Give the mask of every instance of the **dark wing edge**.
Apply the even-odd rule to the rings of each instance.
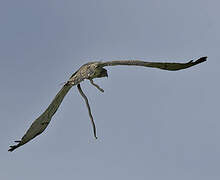
[[[206,61],[207,60],[207,56],[199,58],[195,61],[191,60],[189,62],[185,63],[178,63],[160,62],[148,62],[137,60],[117,60],[113,61],[101,62],[100,65],[101,67],[108,66],[122,65],[137,66],[142,66],[146,67],[157,68],[165,70],[174,71],[188,68],[195,65],[199,64]]]
[[[48,107],[31,125],[25,134],[22,138],[22,139],[18,141],[14,141],[15,143],[19,143],[18,144],[10,146],[9,150],[7,151],[11,152],[15,150],[17,148],[25,144],[40,134],[45,130],[49,123],[50,123],[51,119],[58,109],[64,98],[72,86],[73,85],[67,84],[65,84],[62,88],[57,94]]]

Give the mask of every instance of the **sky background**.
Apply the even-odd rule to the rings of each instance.
[[[220,128],[219,113],[220,93],[219,77],[220,55],[219,51],[220,41],[219,1],[215,0],[135,0],[66,0],[62,1],[58,0],[0,0],[0,80],[1,84],[0,103],[1,110],[0,133],[0,180],[13,180],[17,179],[28,180],[49,179],[106,180],[118,179],[159,180],[220,180]],[[72,88],[64,100],[45,132],[30,142],[11,153],[7,152],[9,146],[16,140],[20,139],[34,120],[44,111],[61,87],[60,83],[65,81],[83,64],[90,61],[101,61],[119,59],[138,59],[148,61],[177,62],[185,62],[202,56],[208,56],[208,61],[194,67],[180,71],[172,72],[149,68],[120,66],[114,67],[108,67],[109,78],[94,80],[105,90],[104,95],[86,81],[82,82],[82,87],[89,99],[97,128],[98,141],[93,138],[92,128],[85,104],[76,87]]]

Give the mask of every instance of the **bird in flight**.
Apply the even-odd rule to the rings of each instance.
[[[82,90],[80,84],[85,79],[89,80],[92,85],[102,92],[104,92],[104,90],[96,84],[94,83],[93,79],[96,78],[109,77],[106,69],[103,68],[106,66],[126,65],[131,66],[141,66],[146,67],[157,68],[170,71],[175,71],[188,68],[203,62],[206,61],[207,57],[202,57],[194,61],[192,60],[186,63],[179,63],[157,62],[148,62],[137,60],[119,60],[103,62],[90,62],[83,65],[75,72],[63,86],[47,108],[31,125],[27,131],[24,135],[20,140],[15,141],[16,145],[12,145],[8,151],[12,152],[17,148],[25,144],[34,138],[42,133],[46,128],[50,122],[53,116],[58,109],[65,96],[71,88],[76,85],[79,92],[85,101],[88,111],[90,119],[92,124],[94,137],[97,138],[96,133],[96,129],[91,110],[88,100],[86,96]]]

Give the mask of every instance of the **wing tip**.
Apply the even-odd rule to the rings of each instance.
[[[11,147],[7,150],[10,152],[14,151],[15,149],[21,146],[20,142],[22,141],[14,141],[18,143],[17,145],[8,146]]]
[[[10,149],[8,149],[9,152],[11,152],[15,150],[15,149],[19,147],[18,145],[17,145],[10,146]]]
[[[203,57],[202,57],[195,61],[194,63],[197,64],[207,61],[207,58],[209,57],[205,56]]]

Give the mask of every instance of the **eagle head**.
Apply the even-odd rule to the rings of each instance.
[[[91,75],[89,79],[100,78],[104,77],[108,77],[108,75],[107,70],[102,67],[96,67],[94,70],[93,74]]]
[[[97,78],[108,77],[108,75],[107,70],[101,67],[97,68],[96,67],[95,73],[95,77],[93,78]]]

